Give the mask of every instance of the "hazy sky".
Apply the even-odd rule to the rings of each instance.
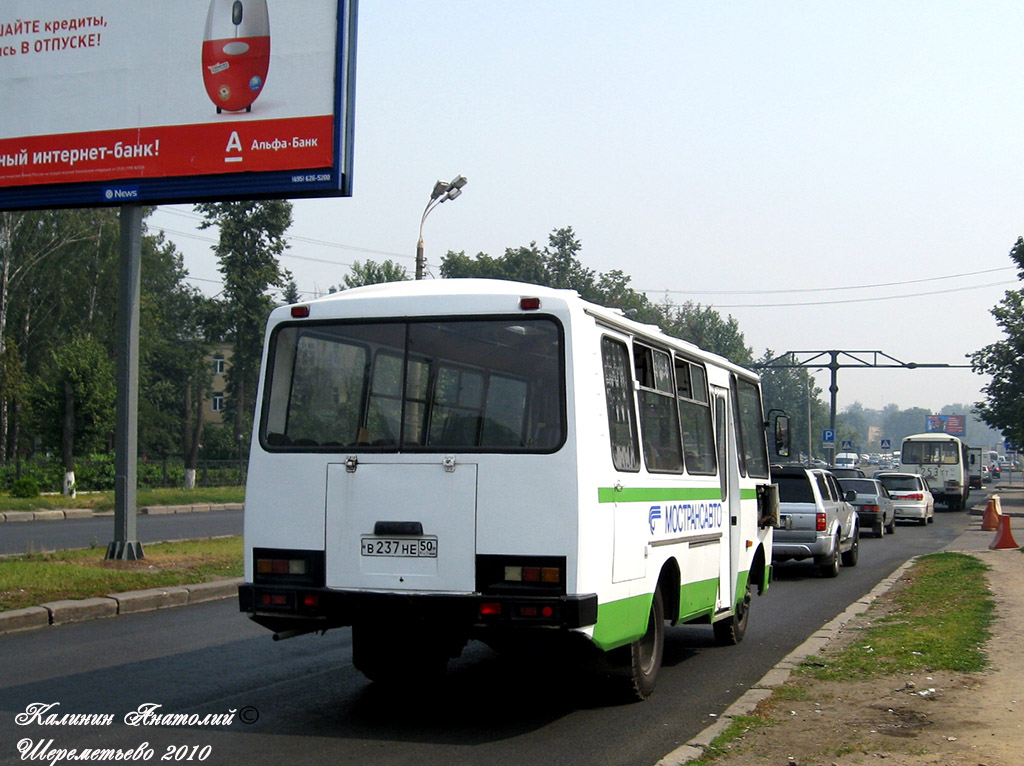
[[[353,260],[392,258],[412,271],[420,217],[435,181],[463,174],[470,180],[462,196],[431,212],[423,232],[429,269],[449,250],[500,255],[509,247],[545,243],[552,229],[571,226],[582,243],[581,262],[597,271],[621,269],[654,300],[696,301],[736,318],[756,356],[771,350],[880,350],[902,361],[965,364],[965,355],[1001,337],[989,311],[1018,280],[1007,253],[1024,230],[1024,3],[1015,2],[664,2],[421,0],[364,0],[359,10],[353,198],[295,202],[292,246],[282,261],[309,295],[340,283]],[[967,370],[857,370],[839,371],[839,405],[939,407],[978,400],[983,379]],[[197,233],[190,206],[166,206],[149,219],[150,227],[166,227],[198,285],[215,294],[220,275],[210,250],[215,230]],[[290,4],[269,0],[271,17],[286,12]],[[827,371],[816,378],[827,389]]]

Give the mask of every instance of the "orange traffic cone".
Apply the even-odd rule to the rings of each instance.
[[[998,530],[995,538],[989,546],[990,549],[1016,549],[1020,547],[1014,539],[1010,527],[1010,517],[1005,515],[999,515],[999,521]]]
[[[992,497],[988,500],[982,521],[981,531],[993,531],[997,529],[999,524],[999,518],[1001,515],[998,502],[998,495]]]

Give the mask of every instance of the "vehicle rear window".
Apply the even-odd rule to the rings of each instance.
[[[840,479],[840,486],[846,491],[851,490],[861,493],[875,494],[877,489],[874,483],[869,480],[847,479]]]
[[[563,340],[560,326],[550,317],[502,317],[374,322],[305,322],[278,326],[272,335],[263,407],[261,443],[270,450],[371,451],[432,451],[553,452],[566,440]]]
[[[779,486],[780,502],[813,503],[814,498],[809,480],[804,476],[790,476],[783,475],[771,477],[773,482]]]
[[[916,478],[908,476],[909,477],[883,477],[879,479],[883,485],[890,491],[915,491],[921,489]]]

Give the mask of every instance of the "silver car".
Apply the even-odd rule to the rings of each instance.
[[[839,478],[839,482],[844,492],[853,491],[857,494],[852,502],[857,512],[861,529],[872,529],[876,537],[882,537],[887,533],[892,534],[895,530],[895,505],[886,487],[877,479],[861,478]]]
[[[900,519],[916,520],[922,525],[934,522],[934,498],[925,480],[920,474],[893,472],[877,473],[875,476],[889,492],[895,507],[895,518]]]

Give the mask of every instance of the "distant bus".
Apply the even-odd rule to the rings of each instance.
[[[925,478],[936,501],[944,504],[952,511],[963,510],[966,506],[970,490],[968,476],[968,448],[960,438],[942,433],[923,433],[906,437],[901,444],[900,471],[920,474]]]
[[[312,302],[275,309],[269,319],[246,493],[245,582],[240,588],[240,609],[281,638],[351,625],[353,662],[369,679],[396,684],[428,683],[471,638],[534,656],[538,642],[555,641],[607,660],[628,696],[643,698],[652,692],[661,665],[666,622],[708,624],[719,644],[736,644],[746,629],[753,594],[769,587],[774,526],[779,524],[777,495],[770,480],[760,382],[756,374],[609,309],[582,301],[576,293],[505,281],[431,280],[360,287]],[[788,455],[781,429],[776,451]]]

